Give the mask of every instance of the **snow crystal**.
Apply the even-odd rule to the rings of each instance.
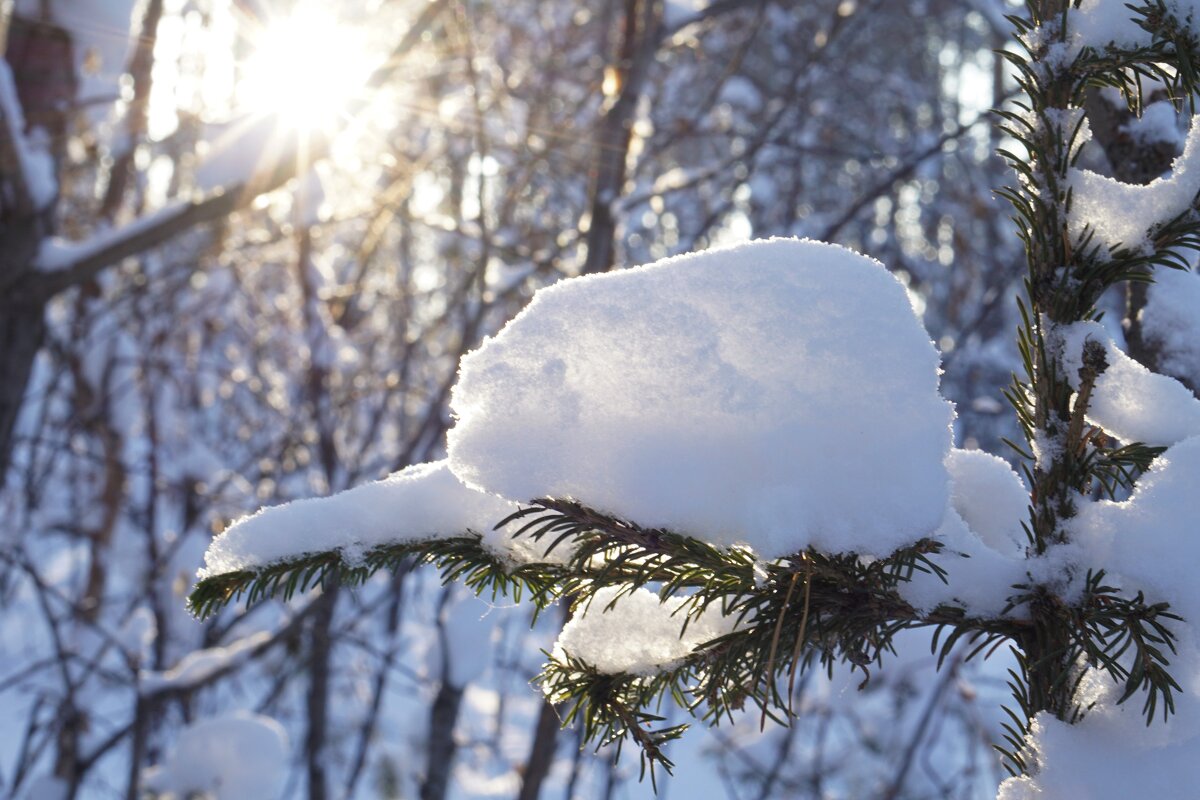
[[[651,266],[564,281],[540,292],[519,316],[463,360],[451,403],[458,422],[448,435],[451,469],[466,483],[516,500],[566,496],[649,527],[663,527],[725,546],[743,542],[765,559],[795,553],[811,545],[827,551],[883,556],[936,530],[949,497],[944,458],[949,449],[952,408],[938,393],[939,356],[915,315],[902,284],[875,261],[839,247],[808,241],[775,239],[659,261]]]
[[[144,775],[145,789],[179,800],[194,796],[201,796],[215,800],[236,800],[277,797],[282,787],[287,765],[287,737],[282,727],[272,719],[260,715],[232,714],[197,721],[183,729],[165,765],[147,771]]]
[[[375,546],[491,530],[496,523],[517,509],[513,503],[464,487],[449,470],[446,461],[411,466],[383,480],[356,487],[330,497],[300,500],[266,509],[238,521],[213,540],[205,556],[205,566],[198,573],[199,578],[260,567],[306,554],[344,548],[355,554]]]
[[[1149,286],[1146,305],[1141,313],[1142,334],[1149,344],[1158,350],[1158,366],[1163,372],[1189,382],[1192,387],[1200,387],[1200,278],[1195,273],[1169,269],[1160,269],[1155,272],[1155,283]]]
[[[734,618],[723,616],[718,605],[711,605],[698,617],[688,622],[685,597],[673,597],[663,601],[653,592],[641,587],[622,597],[620,587],[606,587],[597,591],[588,604],[581,606],[563,628],[554,646],[552,656],[561,661],[565,655],[582,660],[603,674],[625,673],[646,675],[670,669],[704,643],[734,630]]]
[[[1087,420],[1123,442],[1141,442],[1152,445],[1169,445],[1200,433],[1200,403],[1189,390],[1173,378],[1152,372],[1117,348],[1103,328],[1095,322],[1079,322],[1061,329],[1064,371],[1073,388],[1079,389],[1079,373],[1085,341],[1092,340],[1104,345],[1108,366],[1096,381],[1088,408]]]
[[[1072,168],[1069,177],[1072,196],[1069,218],[1070,233],[1077,239],[1083,235],[1086,225],[1095,233],[1095,241],[1111,248],[1123,245],[1136,251],[1149,251],[1151,245],[1148,235],[1152,228],[1169,220],[1189,208],[1200,191],[1200,125],[1193,124],[1188,134],[1182,155],[1177,158],[1170,173],[1145,185],[1128,184],[1086,169]]]

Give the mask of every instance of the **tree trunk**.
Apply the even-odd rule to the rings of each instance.
[[[325,595],[314,601],[318,606],[314,613],[310,643],[310,679],[307,709],[308,714],[305,753],[308,778],[308,796],[310,800],[324,800],[328,797],[327,776],[325,765],[326,738],[328,730],[328,711],[332,642],[330,634],[338,590],[336,585],[330,584]]]
[[[556,747],[558,734],[561,728],[561,723],[554,705],[548,700],[544,700],[538,717],[533,744],[523,777],[518,800],[537,800],[540,794],[541,787],[553,763]]]
[[[463,695],[463,689],[443,680],[436,695],[431,711],[426,770],[420,790],[420,800],[445,800],[457,747],[453,734]]]
[[[595,158],[592,169],[589,208],[590,219],[586,240],[587,250],[583,273],[603,272],[612,268],[615,258],[616,221],[611,207],[621,193],[626,179],[628,157],[634,119],[646,73],[657,49],[659,34],[659,16],[656,0],[624,0],[621,41],[616,61],[606,69],[605,87],[610,93],[594,142]]]
[[[33,365],[45,334],[44,304],[40,298],[19,292],[0,294],[0,490],[4,487],[11,456],[15,426],[31,375]]]

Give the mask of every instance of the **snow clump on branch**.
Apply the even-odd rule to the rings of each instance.
[[[952,406],[938,394],[939,357],[898,280],[876,261],[836,246],[809,241],[774,239],[663,260],[649,266],[566,281],[542,290],[519,316],[463,360],[451,404],[458,421],[447,437],[451,468],[468,485],[513,499],[570,498],[645,527],[670,529],[721,546],[744,544],[766,559],[808,549],[882,557],[933,533],[942,520],[948,497],[948,479],[943,462],[951,443]]]

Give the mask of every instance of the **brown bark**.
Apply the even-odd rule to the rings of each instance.
[[[548,700],[544,700],[537,720],[534,739],[526,766],[517,800],[536,800],[540,795],[542,785],[553,763],[561,722],[554,705]]]
[[[612,209],[614,201],[620,196],[626,179],[628,158],[634,118],[646,76],[661,38],[660,16],[657,0],[624,0],[620,45],[615,62],[609,66],[605,83],[611,85],[612,95],[600,121],[594,142],[595,159],[591,173],[591,184],[589,204],[590,220],[586,240],[587,253],[583,273],[603,272],[612,268],[615,257],[616,220]]]
[[[46,330],[43,305],[40,299],[19,292],[0,294],[0,488],[4,487],[11,454],[12,442],[16,421],[21,408],[35,358],[41,346]]]

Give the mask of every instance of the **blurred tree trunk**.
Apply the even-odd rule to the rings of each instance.
[[[35,125],[50,134],[52,152],[62,151],[68,108],[77,90],[71,37],[65,30],[50,23],[4,14],[0,47],[12,75],[17,100],[24,114],[24,130],[0,108],[0,488],[4,487],[15,425],[31,373],[33,363],[45,335],[44,309],[46,298],[27,280],[43,238],[49,233],[54,206],[39,208],[26,181],[15,136],[22,136]]]
[[[522,779],[521,787],[517,800],[536,800],[540,795],[542,785],[552,765],[557,748],[557,738],[562,725],[555,706],[547,699],[543,699],[536,725],[534,738],[530,753]]]
[[[452,593],[447,589],[442,594],[439,604],[437,627],[441,648],[441,680],[430,711],[426,766],[420,788],[420,800],[444,800],[448,790],[457,748],[454,732],[465,688],[455,684],[451,677],[451,655],[446,633],[446,624],[444,613]]]
[[[613,213],[613,203],[620,197],[626,178],[633,123],[648,70],[653,62],[661,37],[661,15],[660,0],[624,0],[621,24],[621,37],[616,59],[606,67],[603,88],[606,98],[594,143],[594,160],[590,176],[589,223],[586,240],[587,250],[583,274],[606,271],[613,266],[615,255],[616,220]]]

